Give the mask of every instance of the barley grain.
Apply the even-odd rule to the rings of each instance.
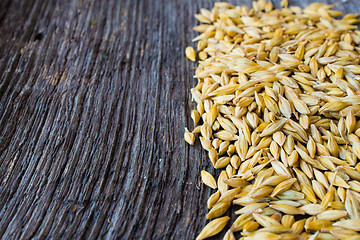
[[[194,62],[196,59],[196,54],[195,50],[191,47],[189,47],[191,46],[187,47],[185,53],[187,58]]]
[[[207,224],[197,237],[196,240],[201,240],[215,235],[224,229],[225,225],[226,225],[230,218],[227,216],[219,218],[213,220]]]
[[[217,187],[216,181],[212,175],[208,172],[204,170],[202,170],[201,173],[201,178],[203,183],[208,186],[214,189],[218,188]]]

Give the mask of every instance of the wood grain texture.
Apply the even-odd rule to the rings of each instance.
[[[184,50],[187,45],[195,45],[190,41],[196,34],[190,29],[197,24],[193,14],[198,12],[201,7],[210,8],[214,0],[49,0],[1,0],[0,5],[0,229],[0,239],[194,239],[206,223],[206,201],[211,191],[200,184],[200,172],[203,168],[215,174],[199,142],[190,148],[183,140],[184,126],[191,126],[190,111],[194,106],[190,99],[190,88],[196,83],[192,76],[196,65],[185,59]],[[348,12],[360,12],[357,0],[350,0],[345,3],[333,0],[320,2],[335,3],[337,9]],[[305,7],[311,0],[294,1],[290,0],[290,4]],[[250,5],[250,1],[235,0],[231,3]]]

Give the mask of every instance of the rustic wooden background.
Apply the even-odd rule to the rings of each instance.
[[[201,7],[210,8],[214,0],[7,0],[0,0],[0,239],[95,239],[194,239],[205,224],[206,201],[211,192],[199,183],[200,170],[205,169],[214,173],[200,144],[190,147],[183,141],[184,126],[191,126],[190,111],[194,105],[190,100],[190,88],[196,83],[192,77],[195,64],[185,59],[184,50],[196,34],[191,28],[197,23],[193,16]],[[341,1],[319,1],[335,4],[337,9],[347,12],[360,12],[357,0]],[[306,6],[311,0],[290,1],[292,5]],[[232,3],[250,5],[250,1],[233,0]]]

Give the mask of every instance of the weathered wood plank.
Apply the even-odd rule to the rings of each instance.
[[[105,1],[83,0],[5,0],[0,2],[0,172],[0,238],[5,239],[50,238],[57,239],[81,238],[128,239],[193,239],[205,224],[206,200],[211,193],[209,189],[203,188],[199,181],[200,170],[204,168],[214,173],[199,143],[190,149],[183,141],[183,128],[191,125],[189,113],[193,106],[189,96],[189,88],[195,84],[192,78],[194,65],[184,58],[184,49],[195,35],[191,29],[196,23],[193,16],[201,7],[210,8],[214,0],[177,0],[171,1],[159,0],[111,0]],[[344,3],[336,2],[336,8],[348,12],[360,12],[355,0]],[[290,1],[305,7],[309,1]],[[250,1],[232,1],[236,4],[246,4],[250,7]]]

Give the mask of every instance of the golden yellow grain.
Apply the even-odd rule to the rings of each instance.
[[[317,201],[317,199],[313,190],[312,187],[311,187],[307,185],[301,184],[301,190],[304,194],[307,200],[308,200],[313,203],[316,203]]]
[[[356,231],[360,231],[360,220],[356,219],[353,219],[349,220],[345,220],[339,221],[333,224],[333,226],[341,227],[342,228],[351,230]]]
[[[283,215],[281,221],[281,223],[284,227],[291,228],[291,227],[295,222],[295,217],[292,215]]]
[[[194,125],[198,125],[196,124],[198,123],[200,119],[200,115],[198,111],[196,110],[192,110],[191,113],[191,118],[193,119]]]
[[[194,62],[196,59],[196,53],[193,47],[189,46],[188,46],[185,51],[186,57],[189,59]]]
[[[270,205],[270,207],[286,214],[297,215],[304,215],[305,213],[306,212],[302,210],[291,205],[287,204],[272,204],[274,205]]]
[[[253,221],[249,221],[249,222],[245,224],[243,229],[245,233],[246,232],[252,232],[258,229],[259,228],[259,224],[257,222]]]
[[[320,219],[324,219],[332,221],[340,219],[348,215],[347,211],[341,210],[327,210],[317,215],[317,218]]]
[[[232,203],[224,203],[218,202],[220,203],[215,204],[211,209],[206,216],[206,219],[211,219],[215,218],[220,217],[228,210],[231,204]]]
[[[204,170],[202,170],[201,173],[201,178],[203,183],[208,186],[214,189],[218,188],[217,187],[216,181],[214,177],[208,172]]]
[[[260,137],[262,137],[270,135],[278,131],[283,127],[287,120],[285,119],[281,119],[283,120],[280,120],[274,123],[270,123],[262,132],[260,135]]]
[[[196,240],[201,240],[215,235],[222,231],[229,220],[230,218],[227,216],[219,218],[213,220],[207,224],[197,237]]]
[[[248,222],[252,221],[253,218],[251,214],[243,214],[239,216],[233,223],[230,230],[234,231],[232,232],[237,232],[243,229],[243,228]]]
[[[326,209],[332,201],[333,201],[335,192],[334,193],[334,188],[331,186],[327,193],[325,194],[324,198],[321,203],[321,207],[324,209]]]
[[[207,206],[209,209],[213,207],[213,205],[217,202],[220,197],[220,191],[218,191],[214,193],[208,198],[207,205]]]
[[[324,199],[326,192],[326,191],[323,185],[319,182],[315,180],[312,180],[312,188],[314,191],[314,192],[319,199],[322,200]]]
[[[291,188],[293,183],[297,182],[296,181],[296,178],[293,178],[286,180],[280,183],[275,187],[270,196],[273,197],[277,196],[276,195],[281,193]]]
[[[241,191],[241,188],[236,188],[229,190],[224,193],[223,194],[218,201],[219,202],[223,202],[225,203],[232,202],[237,194]]]
[[[257,213],[255,212],[261,213],[263,208],[267,207],[270,204],[266,203],[254,203],[247,205],[234,213],[238,215],[248,213]]]
[[[305,225],[306,219],[302,219],[297,221],[292,225],[291,229],[292,228],[294,234],[300,234],[303,230]]]
[[[281,226],[281,224],[279,222],[272,218],[265,215],[264,215],[257,213],[253,213],[253,216],[257,223],[259,223],[261,226],[266,227],[277,226]]]
[[[191,145],[193,145],[195,141],[195,135],[193,133],[189,132],[189,131],[186,127],[185,129],[184,138],[186,142],[190,144]]]
[[[276,186],[276,187],[282,182],[289,178],[288,176],[278,175],[276,175],[269,177],[263,180],[262,185]],[[291,182],[295,182],[293,179]],[[289,189],[291,187],[290,185]],[[286,191],[285,189],[284,191]],[[275,189],[274,190],[275,192]]]
[[[229,187],[229,186],[226,182],[227,179],[229,178],[226,172],[227,171],[221,171],[221,172],[217,180],[218,189],[219,189],[221,195],[222,195],[226,192],[228,191]]]
[[[324,219],[318,219],[311,221],[307,224],[306,229],[309,230],[315,231],[319,231],[324,228],[328,227],[332,225],[331,221]]]
[[[206,52],[202,51],[201,50],[198,54],[200,60],[204,60],[202,61],[207,60],[205,59],[209,56],[208,55]]]

